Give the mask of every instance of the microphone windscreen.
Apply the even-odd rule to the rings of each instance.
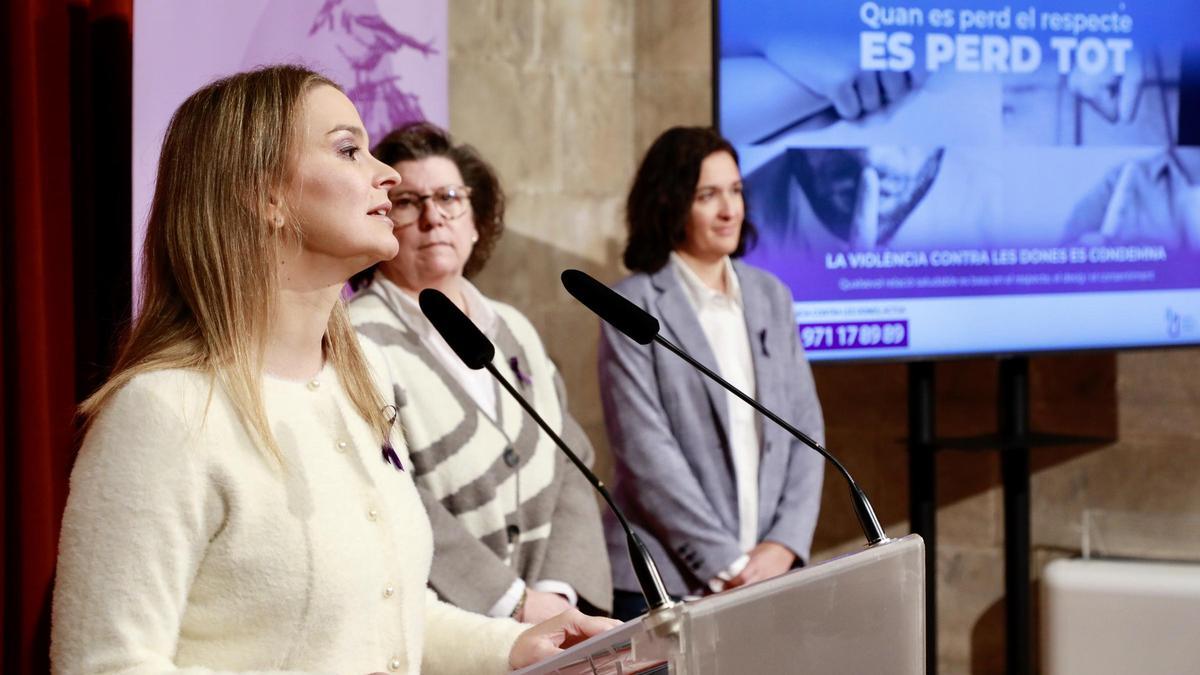
[[[648,346],[659,331],[659,323],[657,319],[615,291],[583,272],[575,269],[569,269],[562,272],[561,281],[568,292],[602,319],[638,343]]]
[[[495,353],[494,345],[462,311],[448,298],[438,290],[430,288],[422,290],[419,295],[419,306],[426,317],[455,353],[470,369],[477,370],[482,368],[492,361]]]

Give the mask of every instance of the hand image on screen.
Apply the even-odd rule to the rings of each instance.
[[[1184,189],[1180,195],[1181,211],[1180,216],[1182,228],[1192,249],[1200,248],[1200,186],[1193,184]]]
[[[1134,177],[1136,169],[1134,163],[1130,162],[1121,166],[1111,196],[1106,207],[1099,231],[1086,233],[1080,240],[1085,243],[1098,245],[1114,239],[1121,230],[1134,226],[1138,217],[1137,206],[1143,191],[1137,184]]]
[[[1200,249],[1200,186],[1196,183],[1200,175],[1200,148],[1180,146],[1142,158],[1126,161],[1109,171],[1108,175],[1077,204],[1067,224],[1065,242],[1092,246],[1116,244],[1158,244],[1170,249]]]
[[[874,167],[868,166],[861,171],[854,213],[852,219],[849,239],[852,247],[858,249],[874,249],[879,242],[879,220],[880,180],[878,172]]]
[[[1130,51],[1124,59],[1124,73],[1117,73],[1111,68],[1092,74],[1087,73],[1077,65],[1073,68],[1067,78],[1068,91],[1078,96],[1097,111],[1102,117],[1112,123],[1132,123],[1137,112],[1143,86],[1146,79],[1144,63],[1146,58],[1139,51]]]
[[[858,119],[883,110],[900,102],[912,91],[921,85],[926,77],[925,71],[915,69],[907,71],[868,71],[860,68],[857,45],[841,41],[836,46],[812,40],[781,39],[765,46],[765,58],[798,83],[826,99],[840,118],[850,120]]]
[[[870,249],[886,245],[902,226],[905,220],[926,195],[937,177],[943,152],[940,148],[897,146],[851,149],[808,149],[798,153],[796,176],[815,212],[827,229],[857,249]]]

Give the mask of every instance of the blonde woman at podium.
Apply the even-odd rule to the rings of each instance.
[[[349,99],[330,81],[301,67],[275,66],[220,79],[191,95],[176,112],[165,135],[146,237],[140,310],[109,381],[82,406],[87,432],[72,475],[62,531],[53,606],[51,660],[55,673],[174,672],[502,673],[557,652],[560,646],[609,628],[613,622],[569,611],[537,626],[478,616],[438,601],[426,587],[432,551],[431,529],[411,478],[411,462],[341,302],[341,289],[349,276],[396,253],[387,194],[400,180],[395,171],[370,157],[362,121]]]
[[[668,592],[677,597],[698,596],[776,576],[807,562],[819,508],[823,473],[823,459],[759,416],[748,406],[656,344],[646,348],[604,324],[600,343],[599,372],[606,427],[614,460],[614,496],[657,561]],[[627,200],[628,241],[623,262],[634,274],[616,285],[617,291],[660,320],[662,335],[822,443],[823,421],[812,375],[796,332],[790,291],[773,275],[737,260],[753,242],[755,229],[747,222],[737,155],[730,143],[711,129],[675,127],[658,136],[642,161]],[[608,518],[605,533],[614,574],[614,617],[627,619],[646,611],[619,526]]]

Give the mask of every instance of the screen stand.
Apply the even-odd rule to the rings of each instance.
[[[1032,672],[1032,611],[1030,580],[1031,529],[1030,524],[1030,450],[1035,447],[1107,443],[1114,439],[1032,432],[1030,428],[1029,363],[1026,356],[1000,358],[998,372],[997,421],[998,433],[974,437],[937,439],[935,431],[935,376],[933,362],[913,362],[908,365],[908,389],[910,518],[912,531],[924,538],[926,566],[926,621],[927,675],[935,675],[937,668],[936,543],[936,454],[937,450],[999,451],[1003,494],[1005,582],[1006,673],[1026,675]]]
[[[926,675],[937,675],[937,639],[936,516],[937,502],[936,498],[935,425],[935,370],[933,361],[911,362],[908,366],[909,484],[909,512],[912,532],[920,535],[925,541],[926,584],[925,588],[926,624]]]
[[[1030,483],[1029,460],[1030,448],[1028,359],[1024,357],[1006,357],[999,362],[998,421],[1000,436],[1000,456],[1003,491],[1005,580],[1006,665],[1008,673],[1023,675],[1031,673],[1032,659],[1031,639],[1032,621],[1030,578]]]

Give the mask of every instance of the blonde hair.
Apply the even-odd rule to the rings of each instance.
[[[284,459],[270,428],[263,401],[262,382],[266,330],[278,291],[279,236],[300,236],[301,232],[271,227],[268,217],[271,195],[277,193],[288,177],[296,147],[305,94],[316,86],[338,86],[319,74],[299,66],[280,64],[220,79],[192,94],[173,115],[164,139],[143,250],[140,311],[123,346],[110,379],[79,407],[86,426],[118,390],[139,374],[162,369],[190,369],[208,374],[229,395],[240,419],[276,460]],[[324,357],[331,363],[355,409],[384,439],[389,431],[379,396],[344,306],[339,299],[330,317],[323,340]]]

